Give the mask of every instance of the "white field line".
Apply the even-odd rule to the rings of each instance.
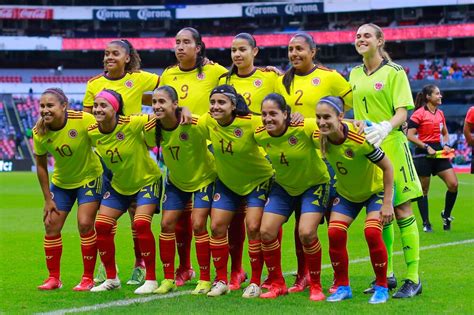
[[[173,298],[184,295],[190,294],[192,290],[187,290],[185,291],[180,291],[164,295],[155,295],[137,298],[120,300],[110,302],[75,308],[64,309],[43,313],[36,313],[39,315],[57,315],[69,313],[74,313],[95,311],[115,307],[126,306],[137,303],[144,303],[156,300]],[[420,248],[421,251],[445,247],[461,245],[472,243],[474,243],[474,238],[460,241],[444,243],[426,246]],[[350,260],[350,264],[365,262],[369,261],[370,257],[366,257]],[[330,264],[322,265],[322,269],[332,268]],[[402,255],[403,251],[397,251],[392,254],[395,255]],[[284,275],[287,276],[295,273],[295,271],[290,272],[285,272]]]

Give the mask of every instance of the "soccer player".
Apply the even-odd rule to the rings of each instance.
[[[189,108],[192,113],[201,116],[209,111],[209,96],[211,91],[218,83],[219,77],[228,70],[218,64],[208,60],[206,57],[206,50],[205,45],[200,34],[196,29],[189,27],[185,27],[176,34],[175,41],[175,55],[177,60],[177,64],[166,68],[161,77],[159,86],[166,85],[172,86],[178,92],[179,102],[180,106],[185,106]],[[176,232],[176,239],[180,261],[176,276],[176,283],[179,287],[194,277],[194,272],[191,266],[190,253],[192,234],[191,211],[184,211],[180,217]]]
[[[423,190],[423,197],[417,200],[418,206],[423,222],[423,230],[426,232],[433,232],[429,218],[428,195],[431,175],[438,175],[445,183],[448,189],[445,198],[445,206],[441,214],[444,230],[450,230],[452,218],[451,213],[456,200],[458,189],[458,181],[456,175],[448,158],[430,158],[425,155],[434,155],[439,150],[449,153],[452,149],[449,145],[449,135],[444,114],[438,107],[442,102],[442,96],[439,89],[436,85],[426,85],[417,95],[415,102],[415,110],[409,121],[407,139],[416,145],[414,162]]]
[[[474,136],[473,138],[472,133],[474,130],[474,106],[471,106],[466,115],[465,121],[464,124],[463,131],[467,144],[471,146],[473,152],[474,150]],[[474,174],[474,159],[471,159],[471,174]]]
[[[96,234],[94,228],[94,223],[102,192],[102,169],[99,159],[92,150],[91,142],[87,135],[87,127],[95,121],[93,116],[87,113],[68,110],[68,99],[60,88],[50,88],[44,91],[40,99],[40,117],[33,131],[34,150],[35,154],[38,179],[42,190],[45,202],[43,219],[46,233],[44,240],[46,263],[49,273],[49,278],[37,289],[44,290],[51,290],[61,288],[62,284],[60,280],[60,262],[62,251],[62,244],[61,231],[67,217],[76,200],[78,204],[78,226],[81,239],[81,247],[84,269],[82,280],[73,290],[78,291],[89,291],[93,286],[93,274],[97,255]],[[48,152],[55,158],[55,166],[51,186],[48,178],[47,157]]]
[[[262,248],[265,262],[269,271],[269,278],[271,285],[269,291],[259,296],[263,298],[275,298],[288,292],[281,270],[281,244],[278,238],[278,233],[281,227],[288,219],[294,209],[299,207],[300,213],[299,236],[301,240],[310,275],[310,299],[314,301],[320,301],[325,299],[321,286],[320,278],[321,268],[321,246],[317,234],[317,230],[324,213],[329,191],[329,176],[327,168],[324,162],[318,154],[312,140],[312,134],[316,127],[315,120],[309,118],[300,123],[290,124],[291,109],[280,94],[272,93],[265,97],[262,104],[262,121],[264,125],[255,131],[255,138],[258,144],[264,148],[271,162],[276,174],[275,182],[272,186],[264,210],[260,232],[262,240]]]
[[[142,103],[151,104],[151,95],[144,95],[145,92],[152,91],[158,86],[159,80],[159,75],[141,70],[141,60],[137,51],[129,41],[125,39],[111,41],[105,48],[103,60],[104,66],[104,72],[90,79],[87,84],[86,91],[83,102],[84,107],[84,111],[91,113],[95,96],[104,89],[110,89],[120,93],[124,101],[124,106],[123,111],[124,115],[138,114],[142,112]],[[136,285],[140,284],[144,281],[145,271],[144,262],[140,255],[137,234],[133,227],[133,218],[135,210],[134,204],[129,210],[132,227],[132,233],[134,245],[135,261],[134,269],[130,278],[126,284]],[[100,264],[95,281],[100,282],[105,281],[105,271]],[[110,172],[106,169],[106,173],[110,176]]]
[[[198,116],[193,116],[193,122],[189,125],[180,125],[180,113],[178,106],[178,96],[176,90],[172,87],[164,85],[156,89],[153,94],[152,106],[156,117],[156,127],[152,125],[146,135],[148,142],[162,148],[163,158],[168,171],[165,183],[162,208],[161,233],[159,237],[161,260],[163,264],[165,278],[155,293],[163,294],[176,290],[174,267],[176,242],[175,227],[187,204],[191,202],[193,206],[192,213],[192,220],[194,233],[196,240],[196,249],[197,257],[200,268],[200,279],[192,294],[205,294],[210,291],[212,284],[210,280],[210,260],[209,237],[207,229],[207,218],[210,211],[216,172],[213,154],[207,149],[206,141],[208,132],[205,126],[201,123]]]
[[[358,29],[355,40],[355,47],[357,51],[363,58],[363,64],[354,68],[350,74],[350,83],[353,91],[354,111],[355,119],[362,120],[367,120],[377,124],[367,129],[366,138],[370,143],[380,146],[393,164],[395,185],[394,204],[397,223],[400,229],[407,272],[405,282],[394,295],[395,298],[402,298],[413,297],[421,292],[421,284],[418,273],[419,257],[419,234],[411,206],[411,201],[422,196],[421,186],[413,164],[406,137],[399,127],[407,120],[407,111],[414,108],[409,83],[403,67],[392,62],[384,49],[385,40],[381,28],[373,24],[365,24]],[[392,261],[394,234],[393,224],[384,225],[383,234],[388,253],[388,263],[389,289],[396,288],[396,280],[393,274],[393,265]],[[372,288],[368,288],[367,293],[373,292]]]
[[[315,62],[317,51],[316,43],[310,35],[305,33],[298,33],[291,38],[288,47],[288,57],[291,67],[283,76],[278,78],[275,89],[275,92],[282,95],[285,99],[287,104],[291,107],[293,113],[298,112],[302,114],[305,118],[315,118],[315,107],[320,98],[329,95],[334,95],[342,97],[345,103],[345,110],[352,108],[352,92],[349,83],[339,74],[335,71],[327,68]],[[297,275],[294,285],[289,288],[289,292],[299,292],[304,290],[309,284],[309,277],[305,266],[303,249],[298,234],[299,211],[295,213],[296,222],[295,227],[295,244],[297,258],[298,262]],[[330,169],[331,174],[335,173]]]
[[[105,164],[112,172],[113,176],[109,186],[104,194],[96,221],[95,226],[97,233],[97,245],[102,262],[106,270],[107,279],[101,284],[90,290],[94,292],[105,291],[120,288],[121,284],[116,271],[114,237],[118,218],[128,209],[133,200],[137,205],[133,223],[137,235],[141,256],[145,263],[146,272],[144,284],[135,290],[135,294],[144,294],[151,293],[158,288],[155,272],[155,240],[151,228],[152,219],[160,200],[161,176],[159,168],[150,156],[144,140],[144,131],[153,124],[148,115],[130,116],[122,116],[123,110],[123,101],[120,94],[112,90],[103,89],[95,98],[93,112],[97,122],[89,127],[88,133],[93,145],[102,157]]]
[[[364,206],[366,210],[366,216],[364,232],[369,249],[371,261],[376,277],[373,294],[368,303],[372,304],[385,303],[388,299],[387,276],[387,252],[382,236],[382,225],[393,220],[394,211],[392,206],[393,190],[393,168],[389,160],[380,148],[376,148],[367,142],[363,134],[359,135],[356,128],[351,124],[343,122],[344,112],[343,100],[337,97],[329,96],[321,99],[316,107],[316,116],[319,129],[314,132],[313,139],[315,144],[320,148],[322,153],[329,161],[336,173],[337,179],[336,191],[337,195],[332,206],[328,231],[329,243],[329,252],[335,275],[336,292],[327,298],[327,301],[334,302],[352,298],[352,292],[349,284],[348,269],[347,238],[347,230]]]
[[[228,84],[233,86],[239,94],[243,96],[248,106],[253,114],[261,114],[261,102],[265,96],[274,91],[275,82],[279,74],[275,71],[264,68],[255,67],[254,62],[255,58],[258,53],[258,49],[255,38],[251,35],[247,33],[240,33],[233,38],[231,50],[231,56],[233,64],[229,72],[225,73],[220,77],[219,84]],[[235,213],[232,223],[229,228],[229,241],[231,261],[231,273],[229,285],[230,290],[236,290],[240,288],[242,282],[246,280],[246,275],[242,268],[242,259],[243,245],[245,238],[245,212],[239,211]]]
[[[258,297],[261,293],[260,284],[263,265],[263,259],[260,236],[260,226],[263,209],[273,172],[271,165],[260,150],[254,138],[253,132],[261,123],[259,116],[252,116],[243,97],[230,85],[220,85],[212,90],[210,98],[210,113],[205,116],[205,121],[214,150],[218,178],[216,182],[211,212],[211,225],[212,235],[210,241],[211,252],[216,270],[216,279],[211,290],[207,295],[211,297],[225,294],[229,292],[227,274],[227,266],[229,251],[229,246],[227,238],[227,230],[235,212],[242,204],[246,203],[246,225],[249,242],[249,253],[252,275],[249,286],[244,290],[243,297],[248,298]]]

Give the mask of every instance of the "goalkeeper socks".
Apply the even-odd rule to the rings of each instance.
[[[407,274],[406,278],[413,281],[415,283],[419,283],[418,265],[419,267],[419,234],[418,229],[416,224],[416,220],[414,215],[397,221],[397,223],[400,229],[403,249],[405,261],[407,265]]]
[[[394,274],[393,267],[393,247],[395,235],[394,234],[394,229],[393,222],[391,222],[383,226],[383,234],[382,234],[385,245],[387,252],[387,276],[392,276],[393,272]]]
[[[382,223],[378,220],[370,219],[365,222],[364,234],[369,248],[371,262],[376,276],[376,280],[375,284],[383,287],[387,287],[387,252],[382,237]]]
[[[81,245],[81,250],[83,261],[84,271],[83,276],[88,278],[93,279],[94,270],[96,262],[97,254],[97,242],[96,244],[97,236],[94,229],[87,233],[80,235]]]
[[[347,239],[347,235],[348,223],[341,221],[331,221],[328,228],[329,246],[329,251],[331,262],[334,270],[335,282],[334,280],[336,286],[349,286],[348,270],[348,266]]]
[[[451,215],[452,210],[454,205],[455,204],[458,192],[453,192],[447,191],[446,194],[445,201],[444,216],[445,218],[449,218]]]
[[[46,261],[47,268],[49,272],[49,276],[59,279],[60,277],[60,263],[62,252],[62,241],[61,234],[55,236],[44,236],[44,246]]]
[[[418,199],[417,202],[421,217],[422,217],[422,221],[424,225],[430,223],[429,220],[428,200],[428,196],[423,196],[423,197]]]

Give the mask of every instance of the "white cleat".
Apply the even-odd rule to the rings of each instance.
[[[99,292],[108,291],[121,288],[121,283],[119,278],[117,277],[114,279],[107,279],[101,284],[95,287],[90,290],[92,292]]]
[[[244,298],[256,298],[260,296],[261,294],[261,289],[257,284],[251,283],[247,288],[246,287],[242,296]]]
[[[214,283],[211,289],[207,294],[208,297],[214,297],[224,295],[230,292],[230,290],[227,284],[222,281],[217,281],[219,282]]]
[[[138,288],[133,292],[136,294],[150,294],[154,292],[158,287],[158,284],[156,280],[146,280],[143,285]]]

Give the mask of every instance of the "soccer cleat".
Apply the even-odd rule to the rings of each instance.
[[[242,295],[243,298],[255,298],[260,296],[261,294],[261,287],[254,283],[250,283],[244,290],[243,294]]]
[[[138,266],[134,268],[130,279],[128,280],[126,284],[129,285],[139,285],[144,282],[145,279],[146,269],[140,266]]]
[[[310,285],[310,300],[315,301],[322,301],[326,298],[323,292],[322,291],[321,285],[317,284],[314,284]]]
[[[261,286],[262,290],[263,289],[271,290],[272,282],[269,276],[267,276],[267,277],[263,282]]]
[[[62,282],[57,278],[53,277],[49,277],[44,281],[42,285],[38,286],[38,289],[41,290],[51,290],[60,289],[62,286]]]
[[[381,286],[375,285],[374,288],[374,293],[369,300],[369,303],[372,304],[378,304],[385,303],[388,299],[389,297],[388,292],[388,288],[383,287]]]
[[[106,273],[104,265],[103,265],[100,261],[96,271],[95,276],[93,280],[95,284],[99,284],[105,281],[106,279]]]
[[[274,299],[280,296],[282,296],[288,294],[288,290],[285,284],[272,283],[270,287],[268,292],[262,293],[260,296],[260,298],[269,299]]]
[[[291,286],[288,290],[289,293],[294,293],[301,292],[305,290],[305,288],[309,286],[309,275],[305,274],[307,275],[303,276],[297,275],[296,278],[295,282],[292,287]]]
[[[133,292],[136,294],[150,294],[155,292],[156,289],[157,291],[158,285],[158,284],[156,280],[145,280],[144,284],[142,285]]]
[[[423,224],[423,231],[428,233],[433,232],[433,231],[432,227],[430,223],[426,223],[428,224]]]
[[[451,229],[451,223],[454,219],[454,217],[445,217],[444,213],[444,209],[441,213],[441,215],[443,222],[443,229],[446,231],[450,231]]]
[[[333,277],[333,282],[331,286],[328,290],[329,293],[332,294],[336,292],[338,287],[338,284],[337,286],[335,280]]]
[[[352,297],[352,292],[350,286],[339,286],[336,292],[327,298],[326,301],[331,302],[338,302],[347,299],[351,299]]]
[[[201,295],[206,294],[210,291],[212,287],[212,283],[210,281],[200,280],[199,280],[196,287],[195,288],[191,293],[193,295]]]
[[[215,297],[219,296],[224,295],[230,292],[230,291],[227,284],[223,281],[218,281],[213,284],[211,289],[207,294],[208,297]]]
[[[90,291],[94,286],[94,282],[92,279],[85,277],[83,277],[78,285],[77,285],[72,289],[75,291]]]
[[[394,274],[392,272],[392,275],[387,277],[388,290],[390,290],[390,291],[396,288],[397,286],[397,280]],[[370,287],[363,291],[364,294],[371,294],[375,293],[374,288],[375,284],[375,280],[371,283]]]
[[[157,288],[155,288],[154,293],[159,294],[166,294],[170,292],[174,291],[178,288],[177,287],[174,280],[168,279],[164,279],[163,281],[162,279],[160,286]]]
[[[195,271],[191,268],[186,270],[178,269],[176,272],[175,282],[177,287],[183,286],[186,282],[195,278]]]
[[[244,270],[240,270],[239,272],[231,272],[230,280],[229,285],[229,289],[232,291],[237,290],[241,288],[241,284],[247,280],[247,275]]]
[[[99,292],[108,291],[121,288],[121,283],[118,277],[114,278],[116,279],[107,279],[101,284],[95,287],[90,290],[92,292]]]
[[[404,280],[404,283],[400,288],[393,296],[393,298],[409,298],[413,297],[422,293],[422,288],[421,281],[417,284],[412,281],[408,279]]]

